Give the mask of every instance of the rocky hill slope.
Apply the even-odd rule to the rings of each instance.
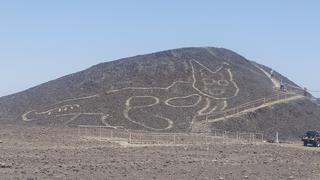
[[[34,125],[62,125],[66,126],[85,125],[92,125],[107,126],[111,128],[135,129],[165,132],[190,132],[198,122],[205,122],[211,114],[224,111],[255,100],[281,93],[277,88],[277,81],[270,78],[271,69],[248,60],[241,56],[229,50],[220,48],[182,48],[122,59],[96,65],[86,70],[57,79],[19,93],[0,98],[0,122],[7,123]],[[236,117],[229,118],[218,122],[208,123],[203,131],[217,128],[235,131],[260,131],[271,135],[275,129],[285,132],[284,137],[292,137],[310,128],[320,128],[319,113],[319,107],[307,99],[302,97],[297,99],[261,108],[251,113]],[[275,72],[272,76],[275,79],[280,79],[289,86],[296,87],[293,82]],[[274,123],[277,116],[277,124]]]

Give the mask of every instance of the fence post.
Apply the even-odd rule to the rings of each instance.
[[[236,137],[237,143],[239,140],[239,134],[240,133],[236,132]]]
[[[110,135],[111,140],[113,137],[113,130],[111,130]]]
[[[99,126],[99,130],[100,142],[102,141],[102,131],[101,133],[102,128],[103,127]]]
[[[175,134],[173,135],[174,139],[174,145],[176,145],[176,135]]]
[[[208,143],[208,138],[209,137],[205,136],[205,145],[209,144]]]
[[[79,125],[77,129],[78,131],[78,138],[80,141],[80,127]]]
[[[253,133],[252,135],[253,143],[255,143],[255,134]]]
[[[222,144],[224,144],[224,131],[222,134]]]
[[[132,135],[130,131],[129,136],[129,142],[131,145],[132,141]]]

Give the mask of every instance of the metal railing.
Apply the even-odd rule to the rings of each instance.
[[[209,120],[221,118],[237,114],[242,114],[240,113],[244,112],[249,109],[254,108],[265,105],[265,104],[274,102],[287,99],[298,95],[294,93],[280,93],[275,95],[274,95],[256,100],[249,102],[243,104],[227,110],[223,111],[216,112],[206,115],[205,121],[206,119],[207,123]]]
[[[210,133],[158,133],[142,131],[132,131],[117,129],[111,129],[107,127],[103,126],[98,126],[78,125],[78,137],[81,138],[93,139],[101,141],[109,140],[112,141],[122,141],[126,142],[130,144],[147,144],[170,145],[205,145],[233,143],[260,143],[264,141],[263,133],[251,133],[235,132],[231,132],[220,130],[214,130]]]

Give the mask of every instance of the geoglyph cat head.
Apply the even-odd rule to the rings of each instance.
[[[239,89],[233,78],[233,74],[232,74],[230,65],[226,63],[224,63],[215,71],[213,71],[208,68],[202,64],[195,60],[191,60],[190,62],[192,67],[193,79],[193,87],[203,95],[216,99],[226,99],[234,97],[238,95],[239,91]]]

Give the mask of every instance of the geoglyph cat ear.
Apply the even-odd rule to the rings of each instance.
[[[194,60],[190,60],[191,65],[194,70],[199,72],[203,72],[207,71],[207,68],[205,66]]]
[[[200,73],[202,75],[209,75],[214,73],[216,72],[214,72],[207,67],[202,64],[199,62],[195,60],[191,60],[190,63],[192,67],[194,73]]]
[[[231,69],[231,65],[229,63],[223,62],[222,65],[223,68],[227,69]]]
[[[229,64],[225,62],[223,62],[221,66],[215,71],[213,71],[208,68],[202,64],[195,60],[191,60],[190,62],[192,67],[195,72],[201,72],[202,74],[207,73],[216,73],[221,70],[224,69],[231,69],[231,68],[230,64]]]
[[[222,79],[228,80],[232,80],[232,76],[231,69],[232,69],[230,65],[231,64],[225,63],[224,62],[220,69],[218,73],[220,74]]]

